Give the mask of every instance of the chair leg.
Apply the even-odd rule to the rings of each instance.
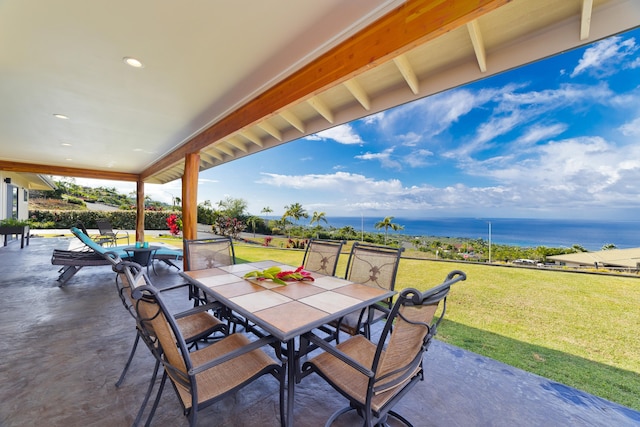
[[[166,370],[164,370],[159,389],[158,390],[153,406],[145,424],[145,427],[149,427],[150,425],[151,420],[153,417],[157,408],[165,384],[167,379],[167,374]]]
[[[136,427],[138,426],[142,418],[143,413],[146,406],[151,395],[157,376],[158,371],[160,366],[160,363],[157,359],[152,376],[150,381],[149,386],[142,403],[135,420],[134,421],[133,426]]]
[[[138,333],[136,332],[135,340],[127,361],[121,374],[118,380],[115,385],[118,387],[121,385],[124,379],[132,360],[134,355],[136,351],[139,340],[140,337]]]

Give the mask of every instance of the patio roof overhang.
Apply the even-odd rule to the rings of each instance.
[[[163,183],[184,177],[187,155],[197,153],[196,169],[203,170],[414,100],[526,64],[638,26],[640,22],[640,3],[634,0],[407,0],[393,0],[233,2],[203,2],[172,5],[143,0],[133,3],[122,0],[89,3],[76,0],[39,3],[9,0],[0,5],[1,50],[0,63],[2,103],[0,119],[0,169],[9,171]],[[134,70],[121,63],[124,56],[138,57],[145,68]],[[70,120],[56,119],[53,114],[66,114]]]

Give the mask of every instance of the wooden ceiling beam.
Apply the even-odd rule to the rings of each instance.
[[[5,161],[0,161],[0,170],[14,172],[34,173],[48,175],[64,176],[121,181],[137,182],[140,177],[138,174],[110,171],[104,171],[89,169],[36,164]]]
[[[263,147],[263,143],[259,136],[249,129],[245,129],[239,132],[243,137],[244,137],[255,144],[261,147]]]
[[[486,56],[485,46],[480,28],[477,19],[467,23],[467,28],[472,42],[479,67],[482,73],[487,71]]]
[[[364,72],[372,66],[387,62],[419,45],[434,39],[506,4],[511,0],[463,0],[453,1],[431,0],[407,0],[405,3],[311,62],[299,70],[232,112],[160,159],[141,173],[143,180],[185,159],[187,154],[196,153],[217,141],[275,115],[293,104],[307,100]]]
[[[231,157],[235,157],[235,154],[232,147],[225,140],[224,142],[216,144],[216,149]]]
[[[270,123],[266,120],[258,124],[258,128],[259,127],[279,141],[283,140],[282,134],[279,129],[278,129]]]
[[[240,150],[246,153],[248,152],[245,143],[237,138],[232,136],[233,137],[226,138],[225,141],[228,144],[239,149]]]
[[[305,127],[303,122],[296,115],[289,111],[280,111],[280,116],[302,133],[305,133]]]
[[[333,113],[327,104],[321,100],[316,96],[307,100],[308,103],[321,115],[329,122],[333,124],[334,122],[334,117]]]
[[[583,0],[582,5],[581,15],[581,19],[580,40],[586,40],[589,36],[593,5],[593,0]]]
[[[369,111],[371,107],[370,99],[368,95],[361,85],[360,85],[356,79],[351,79],[344,82],[345,86],[354,97],[362,106],[365,110]]]
[[[417,95],[419,91],[419,82],[417,77],[406,56],[403,54],[393,59],[394,62],[413,93]]]
[[[201,156],[203,152],[206,156],[215,158],[216,159],[220,161],[223,161],[223,158],[221,154],[220,155],[214,146],[213,148],[202,151],[201,154]]]

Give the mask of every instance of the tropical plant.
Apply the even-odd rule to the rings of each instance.
[[[382,221],[377,222],[374,226],[375,229],[379,229],[383,228],[385,229],[385,233],[384,242],[386,245],[387,241],[387,237],[388,229],[391,228],[395,231],[400,230],[404,228],[404,226],[401,226],[392,222],[394,218],[393,216],[387,216],[389,217],[385,217]]]
[[[244,214],[247,208],[247,203],[244,199],[238,198],[233,198],[228,196],[225,199],[218,202],[219,209],[222,215],[228,217],[240,219]]]
[[[219,216],[213,226],[215,233],[224,236],[229,236],[233,239],[238,239],[239,235],[246,227],[246,226],[243,222],[236,218],[226,216]]]
[[[166,221],[169,228],[171,234],[175,236],[179,234],[182,229],[182,224],[183,226],[182,220],[175,214],[171,214],[167,219]]]
[[[320,225],[320,221],[324,221],[326,225],[329,222],[327,221],[325,212],[320,212],[314,211],[311,218],[310,223],[310,225],[317,224],[316,229],[316,238],[318,238],[318,232],[321,227]]]
[[[1,220],[0,221],[0,226],[5,227],[22,227],[30,225],[30,221],[26,220],[21,220],[13,218],[9,218]]]
[[[253,232],[253,237],[255,237],[256,233],[256,226],[260,220],[262,219],[256,216],[249,216],[246,221],[251,227]]]
[[[261,213],[265,214],[265,223],[268,216],[268,214],[272,213],[273,211],[269,206],[265,206],[261,211]]]
[[[298,222],[300,218],[308,218],[308,215],[306,211],[300,203],[294,203],[285,207],[285,212],[282,217],[282,221],[286,224],[287,218],[291,218]]]

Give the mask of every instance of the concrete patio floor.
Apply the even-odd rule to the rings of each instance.
[[[18,241],[0,248],[0,284],[1,296],[0,319],[0,370],[3,380],[0,386],[0,426],[129,426],[134,419],[155,361],[146,348],[140,346],[124,384],[118,389],[114,385],[123,367],[134,338],[134,321],[124,310],[115,291],[114,274],[109,267],[85,267],[61,289],[56,281],[58,268],[50,263],[53,248],[67,248],[69,240],[64,238],[32,238],[29,246],[21,250]],[[640,426],[640,413],[583,392],[443,343],[436,341],[425,357],[425,381],[419,383],[396,409],[418,426]],[[236,394],[200,411],[198,425],[243,426],[279,426],[277,382],[269,375],[249,385]],[[322,426],[331,413],[347,404],[344,399],[315,375],[306,378],[296,388],[295,424],[299,426]],[[162,397],[152,425],[171,426],[188,425],[173,390],[168,387]],[[183,282],[174,270],[159,265],[153,279],[160,287]],[[360,425],[356,419],[344,416],[334,426]],[[174,299],[171,304],[188,306],[187,298]]]

